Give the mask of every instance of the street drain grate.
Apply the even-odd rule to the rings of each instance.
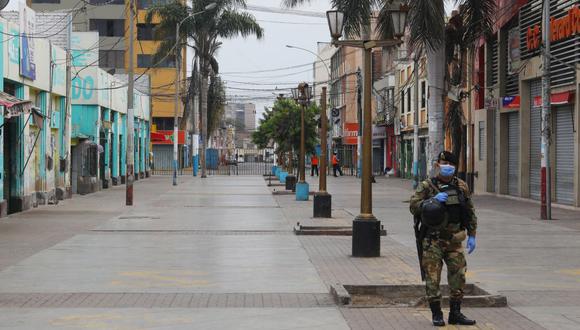
[[[396,285],[348,285],[336,284],[331,286],[330,292],[338,305],[353,307],[426,307],[425,288],[424,284]],[[491,293],[481,288],[475,284],[467,284],[464,293],[463,305],[467,307],[507,307],[507,299],[505,296]],[[443,296],[443,305],[448,305],[449,297],[449,290],[447,285],[441,285],[441,289]]]
[[[301,225],[299,222],[294,228],[295,235],[312,236],[352,236],[352,226],[309,226]],[[381,224],[381,236],[387,236],[387,232]]]

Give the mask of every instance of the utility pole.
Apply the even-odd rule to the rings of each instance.
[[[420,51],[417,50],[415,54],[414,63],[414,127],[414,137],[413,160],[413,188],[416,189],[419,183],[418,163],[419,161],[419,69]]]
[[[126,163],[127,168],[126,171],[126,206],[133,206],[133,191],[134,169],[134,108],[133,110],[134,104],[134,14],[135,16],[134,7],[134,0],[129,0],[129,7],[129,36],[128,40],[129,44],[128,80],[127,93],[127,140]]]
[[[173,144],[173,186],[177,186],[178,155],[178,118],[180,99],[179,101],[180,79],[180,74],[181,50],[179,30],[180,30],[180,23],[178,23],[176,27],[176,34],[175,38],[176,42],[176,67],[175,88],[174,121]]]
[[[551,127],[550,121],[551,119],[551,109],[550,105],[551,101],[550,74],[550,0],[543,0],[543,23],[542,32],[543,36],[542,69],[542,97],[541,154],[541,220],[551,220],[551,180],[550,149]]]

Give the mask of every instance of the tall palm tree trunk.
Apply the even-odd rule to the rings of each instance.
[[[200,145],[201,153],[200,157],[201,163],[201,178],[207,178],[206,169],[206,158],[207,138],[208,140],[207,131],[207,114],[208,104],[207,100],[208,96],[208,71],[206,61],[205,59],[201,59],[201,93],[200,97],[201,103],[201,132],[202,140]]]
[[[443,45],[434,50],[428,47],[426,52],[427,58],[427,72],[429,85],[428,102],[429,130],[428,159],[428,171],[432,172],[433,163],[437,161],[439,153],[444,150],[444,119],[445,97],[444,91],[446,90],[445,85],[445,71],[446,65],[445,48]]]

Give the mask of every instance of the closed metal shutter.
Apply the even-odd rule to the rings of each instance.
[[[555,174],[556,202],[563,204],[574,204],[574,185],[573,181],[574,175],[574,155],[573,108],[569,106],[557,108],[555,112],[555,132],[556,154]]]
[[[478,146],[478,158],[480,161],[485,160],[485,154],[486,150],[485,145],[486,147],[485,122],[483,121],[479,121],[478,126],[478,137],[479,141]]]
[[[508,126],[508,195],[519,196],[519,134],[520,129],[519,120],[519,113],[515,112],[507,114]]]
[[[498,172],[497,169],[497,149],[496,126],[499,119],[499,111],[494,110],[493,119],[490,125],[490,129],[491,127],[490,133],[492,136],[492,145],[493,151],[491,155],[493,160],[493,164],[492,171],[490,174],[491,178],[491,189],[488,190],[491,192],[498,192],[496,176]]]
[[[153,173],[158,175],[165,174],[171,174],[173,170],[173,145],[153,145]]]
[[[541,96],[542,89],[541,80],[536,80],[531,83],[531,89],[530,98],[531,102],[530,117],[530,158],[529,165],[530,181],[529,185],[530,197],[537,200],[541,199],[541,121],[541,114],[542,108],[533,106],[534,97]]]

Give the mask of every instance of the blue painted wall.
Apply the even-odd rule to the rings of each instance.
[[[127,124],[126,115],[121,114],[121,127],[122,141],[122,145],[120,149],[121,153],[120,152],[121,160],[121,165],[120,172],[121,176],[125,176],[126,174],[126,166],[127,136],[126,131],[127,133],[127,128],[126,130]]]
[[[120,152],[119,147],[119,130],[118,126],[119,118],[119,113],[115,112],[116,111],[111,111],[111,119],[113,127],[112,133],[113,135],[112,139],[113,139],[112,147],[113,149],[113,157],[112,161],[113,163],[112,172],[111,176],[116,178],[119,177],[119,169],[120,165],[119,160],[120,160],[119,153]]]
[[[95,105],[72,105],[72,138],[85,137],[90,138],[93,142],[98,143],[98,139],[99,135],[98,133],[99,111],[99,107]]]

